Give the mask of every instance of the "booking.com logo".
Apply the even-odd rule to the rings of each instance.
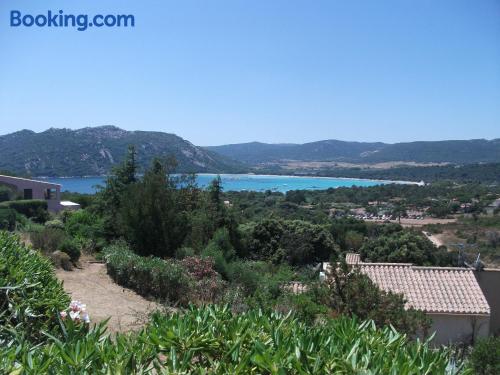
[[[13,9],[10,13],[10,27],[17,27],[23,26],[28,27],[36,26],[37,27],[73,27],[80,31],[84,31],[92,27],[135,27],[135,19],[133,15],[117,15],[111,14],[105,15],[99,14],[92,16],[85,14],[66,14],[61,10],[54,12],[48,10],[46,14],[40,14],[36,15],[28,14],[23,15],[21,11]]]

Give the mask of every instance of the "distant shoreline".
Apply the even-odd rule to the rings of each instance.
[[[378,182],[390,184],[389,183],[411,185],[421,185],[421,182],[400,180],[371,179],[367,178],[343,177],[320,176],[314,175],[297,175],[265,174],[243,173],[194,173],[195,175],[212,176],[242,176],[262,178],[270,177],[279,178],[309,178],[333,180],[352,180],[357,181]],[[42,179],[46,180],[53,179],[73,179],[100,178],[104,179],[110,175],[90,175],[88,176],[68,176],[54,177],[42,176],[32,177],[35,179]],[[176,173],[173,175],[179,175],[183,173]]]

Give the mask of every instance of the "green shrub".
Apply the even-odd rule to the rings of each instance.
[[[48,227],[44,227],[43,229],[35,231],[30,233],[30,239],[32,243],[34,248],[42,251],[47,253],[51,253],[59,249],[62,244],[67,238],[66,233],[62,230]]]
[[[68,255],[73,263],[76,263],[79,259],[81,255],[81,251],[79,246],[77,242],[75,240],[67,238],[60,245],[58,250]]]
[[[63,252],[59,251],[56,251],[48,255],[49,258],[56,268],[61,268],[67,271],[72,271],[73,269],[73,264],[69,255]]]
[[[295,315],[301,319],[308,322],[314,322],[319,316],[325,316],[330,311],[326,306],[317,302],[318,298],[315,294],[318,292],[312,287],[313,290],[309,290],[303,293],[296,294],[290,293],[285,294],[279,302],[278,307],[281,307],[285,311],[294,311]]]
[[[95,238],[104,236],[103,232],[103,219],[85,209],[83,209],[73,212],[67,212],[65,218],[65,227],[67,231],[71,236],[76,237]]]
[[[57,219],[53,219],[55,220],[50,220],[45,222],[45,227],[49,228],[56,229],[64,230],[64,224],[61,220]]]
[[[105,259],[108,273],[114,281],[121,285],[132,289],[145,296],[151,296],[163,300],[185,304],[188,302],[188,296],[191,282],[193,282],[185,270],[176,260],[170,259],[165,260],[155,257],[143,257],[136,254],[132,251],[124,243],[119,243],[108,247],[104,250],[105,254]]]
[[[329,320],[323,324],[313,325],[302,322],[294,316],[274,313],[267,314],[257,310],[236,314],[226,307],[209,306],[175,314],[171,318],[156,314],[146,330],[148,338],[158,344],[164,359],[162,365],[165,373],[258,374],[448,374],[449,353],[444,350],[430,350],[425,342],[411,343],[406,336],[390,328],[379,329],[371,322],[360,323],[354,319],[344,318]]]
[[[228,307],[209,306],[201,308],[194,307],[170,316],[155,314],[150,324],[140,332],[129,334],[119,334],[113,338],[105,335],[105,324],[101,323],[84,332],[67,328],[62,340],[51,339],[45,345],[33,347],[24,343],[10,343],[0,347],[0,367],[2,373],[53,374],[296,374],[395,374],[401,375],[426,374],[471,375],[469,370],[449,370],[450,353],[444,349],[431,350],[426,343],[409,341],[407,337],[390,328],[378,329],[370,322],[361,323],[353,319],[342,318],[328,321],[320,325],[307,324],[290,315],[268,314],[255,310],[240,314],[233,314]]]
[[[209,245],[203,250],[202,255],[204,257],[208,257],[214,260],[214,267],[217,272],[222,275],[225,279],[229,279],[230,275],[229,274],[229,266],[227,261],[223,253],[220,249],[215,246]]]
[[[65,224],[65,228],[68,234],[76,239],[79,244],[80,248],[86,252],[91,253],[102,250],[105,246],[106,242],[104,232],[104,223],[102,218],[95,214],[83,209],[75,212],[66,212],[63,217]]]
[[[30,218],[39,223],[43,223],[49,219],[49,215],[47,211],[47,202],[43,200],[17,200],[13,201],[4,202],[0,203],[0,207],[4,207],[13,209],[29,218]]]
[[[13,231],[15,229],[16,221],[16,211],[12,209],[6,208],[1,208],[0,211],[0,229],[3,230]]]
[[[0,232],[0,328],[0,341],[10,335],[7,329],[15,327],[18,334],[31,341],[39,341],[43,336],[42,331],[51,331],[57,327],[57,321],[58,311],[67,306],[69,299],[53,272],[53,268],[49,260],[43,257],[35,251],[21,244],[19,237],[5,232]]]
[[[11,200],[15,197],[15,193],[13,190],[6,186],[2,185],[0,185],[0,202],[3,202]]]
[[[284,220],[271,218],[262,220],[258,222],[253,222],[240,226],[241,231],[245,245],[251,258],[255,260],[263,260],[270,261],[276,264],[286,262],[295,266],[304,265],[328,260],[331,255],[338,252],[339,250],[332,236],[324,225],[313,224],[309,222],[301,220]]]
[[[187,257],[191,257],[195,255],[195,252],[193,248],[189,247],[182,247],[178,249],[177,249],[175,253],[175,258],[178,259],[183,259]]]
[[[474,370],[474,374],[481,375],[493,375],[500,374],[500,337],[490,337],[490,338],[479,341],[474,347],[470,357],[470,367]]]
[[[113,338],[105,333],[107,324],[103,322],[84,330],[76,329],[67,321],[65,329],[60,332],[61,339],[49,338],[47,343],[41,346],[32,346],[25,342],[12,341],[0,347],[0,373],[5,374],[124,374],[152,374],[153,365],[157,362],[158,350],[154,344],[142,333],[130,335],[120,334]]]

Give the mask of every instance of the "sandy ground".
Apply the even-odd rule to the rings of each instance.
[[[81,302],[86,304],[90,317],[93,322],[99,322],[109,317],[108,330],[111,332],[123,332],[140,328],[147,320],[148,314],[153,311],[161,308],[158,304],[149,301],[129,289],[125,289],[114,283],[111,278],[107,275],[105,265],[101,263],[93,263],[87,260],[81,262],[83,268],[70,271],[56,270],[56,274],[59,279],[63,281],[64,289],[71,295],[72,299],[80,300]]]

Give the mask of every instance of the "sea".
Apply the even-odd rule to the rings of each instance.
[[[357,186],[364,187],[390,183],[411,183],[402,181],[390,181],[359,179],[323,177],[312,177],[273,175],[237,174],[220,174],[224,191],[252,191],[263,192],[268,190],[276,192],[285,192],[291,190],[322,190],[330,188],[347,187]],[[96,177],[85,177],[37,178],[37,180],[41,180],[63,185],[61,191],[91,194],[95,193],[99,186],[104,186],[106,177],[100,176]],[[213,179],[218,176],[215,174],[197,174],[197,182],[198,186],[203,188],[208,186]]]

